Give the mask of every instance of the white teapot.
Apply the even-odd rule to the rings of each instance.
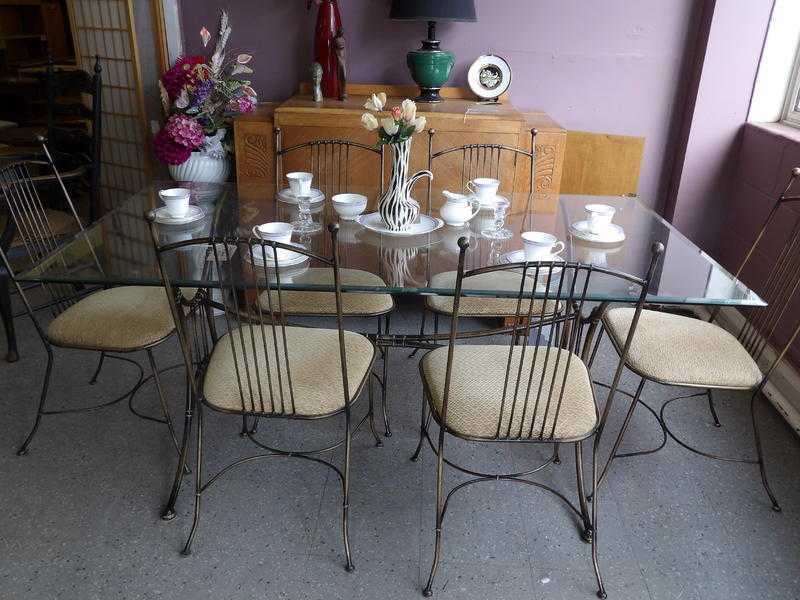
[[[474,197],[458,193],[454,193],[447,190],[443,190],[443,194],[447,200],[444,205],[440,208],[440,216],[447,225],[456,227],[460,227],[464,225],[477,215],[481,207],[480,201]]]

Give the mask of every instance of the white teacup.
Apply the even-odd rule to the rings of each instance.
[[[553,235],[545,232],[533,231],[523,232],[521,236],[527,261],[550,261],[555,260],[565,247],[564,243],[560,241]]]
[[[352,193],[334,194],[331,199],[335,210],[341,219],[346,221],[350,221],[354,220],[363,212],[367,205],[368,198],[364,195]]]
[[[189,209],[189,204],[191,193],[189,189],[183,188],[172,188],[159,191],[159,196],[166,208],[167,213],[174,218],[180,218],[186,215]]]
[[[588,231],[593,234],[602,234],[606,232],[611,224],[616,210],[613,206],[602,204],[587,204],[585,208],[587,219]]]
[[[467,183],[467,187],[483,205],[489,204],[494,202],[501,182],[497,179],[481,177],[472,180]]]
[[[255,231],[260,238],[285,244],[289,244],[291,241],[293,227],[291,223],[283,222],[269,222],[254,227]],[[293,254],[291,251],[280,248],[277,251],[278,260],[285,259]],[[272,258],[272,250],[267,247],[266,252],[267,258]]]
[[[295,197],[300,196],[306,196],[310,195],[312,181],[313,179],[313,174],[308,172],[291,172],[286,175],[286,177],[289,183],[290,190]]]

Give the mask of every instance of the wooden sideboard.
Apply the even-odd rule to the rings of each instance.
[[[389,106],[399,103],[403,97],[414,97],[416,87],[354,84],[348,86],[349,97],[346,101],[326,100],[316,104],[303,87],[300,93],[282,103],[261,103],[254,113],[238,117],[234,122],[237,182],[239,194],[248,199],[272,198],[275,190],[275,126],[281,129],[283,147],[315,139],[346,139],[374,145],[375,133],[364,129],[360,121],[369,91],[384,89],[390,95]],[[486,104],[475,102],[461,88],[446,88],[443,93],[447,100],[440,104],[418,104],[418,114],[426,116],[428,129],[434,129],[433,151],[470,143],[495,143],[530,150],[530,129],[537,128],[535,202],[538,210],[555,210],[562,175],[567,132],[544,113],[524,113],[507,102],[499,104]],[[521,210],[527,200],[529,165],[519,162],[505,170],[501,178],[506,188],[513,179],[515,192],[512,209]],[[448,168],[445,160],[443,165],[435,165],[433,189],[433,206],[441,204],[441,189],[460,189],[456,168]],[[416,134],[412,147],[411,172],[427,168],[428,134]],[[351,182],[354,186],[378,185],[379,169],[358,169],[353,171]],[[303,169],[301,165],[291,166],[288,156],[284,170]],[[386,178],[389,173],[387,152]]]

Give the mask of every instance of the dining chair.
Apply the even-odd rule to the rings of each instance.
[[[379,178],[379,196],[384,191],[384,149],[343,139],[317,139],[283,147],[283,134],[281,128],[275,128],[275,157],[276,191],[280,191],[284,176],[284,162],[288,157],[314,175],[314,183],[329,198],[335,194],[352,192],[351,183],[355,175],[363,178],[364,173],[375,172]],[[377,334],[390,331],[391,313],[396,309],[392,294],[366,293],[348,293],[343,296],[343,314],[349,317],[356,316],[377,319]],[[293,317],[335,316],[335,298],[333,293],[325,294],[294,291],[284,294],[284,306],[286,314]],[[341,268],[340,273],[342,286],[387,287],[381,276],[363,270]],[[381,401],[386,438],[392,435],[389,421],[387,388],[389,347],[381,347],[382,373],[377,378],[381,386]],[[328,269],[315,269],[303,276],[308,279],[316,279],[323,285],[332,283],[332,272]]]
[[[335,471],[342,486],[342,531],[347,571],[353,570],[348,530],[352,437],[367,420],[377,441],[373,420],[371,371],[378,350],[366,336],[344,329],[344,303],[337,248],[337,225],[330,225],[330,255],[314,254],[307,249],[254,237],[226,236],[197,239],[161,245],[152,219],[151,225],[161,277],[168,292],[191,390],[187,406],[182,450],[174,486],[164,515],[172,517],[186,462],[193,415],[197,415],[194,519],[182,554],[189,555],[197,534],[203,494],[231,469],[258,460],[279,457],[297,458],[323,465]],[[204,476],[204,412],[206,408],[222,414],[301,422],[309,429],[314,421],[344,417],[342,437],[319,448],[286,449],[275,447],[248,430],[245,437],[255,445],[256,453],[234,461],[211,475]],[[285,292],[276,252],[298,252],[333,272],[336,328],[325,328],[288,325],[284,308]],[[221,302],[213,301],[208,289],[201,289],[192,300],[179,302],[181,297],[175,282],[183,276],[176,255],[197,248],[206,253],[204,281],[214,272],[216,279],[210,286],[221,291]],[[369,390],[369,409],[356,423],[351,410],[366,386]],[[327,460],[326,455],[342,447],[344,454],[342,468]],[[213,308],[221,309],[224,315],[214,319]],[[266,309],[259,299],[268,298]]]
[[[592,544],[592,560],[600,597],[606,597],[598,560],[597,452],[602,433],[643,306],[651,277],[665,247],[654,243],[646,275],[642,278],[596,266],[578,263],[524,262],[465,270],[465,257],[470,243],[463,236],[459,241],[460,250],[448,344],[425,353],[418,366],[424,387],[419,442],[412,460],[417,460],[426,440],[436,456],[436,508],[434,557],[424,594],[431,597],[442,554],[445,515],[453,493],[480,482],[516,482],[553,492],[578,519],[583,540]],[[592,289],[610,283],[627,288],[633,307],[632,324],[613,377],[608,399],[600,416],[594,390],[586,364],[579,358],[584,320],[583,313],[592,300]],[[469,279],[489,273],[505,273],[516,276],[514,324],[524,330],[507,344],[459,344],[459,321]],[[474,443],[495,443],[552,444],[554,453],[545,461],[521,472],[488,473],[445,457],[447,436]],[[575,447],[578,507],[558,490],[529,477],[555,462],[557,446],[569,443]],[[590,514],[585,490],[582,456],[582,443],[593,436],[591,491],[594,500]],[[445,466],[468,476],[445,495]],[[548,313],[545,308],[548,302],[561,302],[565,308],[559,313]],[[435,439],[431,433],[431,418],[439,427]]]
[[[762,278],[758,287],[769,306],[750,310],[737,332],[731,333],[718,322],[720,308],[716,308],[707,320],[664,311],[646,310],[642,312],[636,337],[624,362],[627,368],[641,378],[613,447],[602,471],[600,481],[604,479],[617,454],[647,382],[699,389],[703,391],[670,399],[661,406],[660,419],[665,432],[681,446],[694,453],[717,460],[758,465],[762,484],[775,511],[780,512],[781,508],[768,483],[761,437],[759,431],[756,404],[773,373],[800,334],[800,321],[790,313],[800,287],[800,214],[791,206],[800,201],[800,195],[788,195],[800,174],[800,166],[792,170],[788,183],[773,205],[735,274],[739,279],[747,268],[753,270],[749,275]],[[666,410],[673,402],[705,397],[715,426],[721,427],[713,399],[713,390],[729,390],[747,392],[750,398],[749,410],[753,431],[756,458],[723,456],[695,447],[677,434],[668,424]],[[620,352],[633,315],[628,308],[618,307],[607,310],[602,319],[603,330],[608,332],[613,347]],[[778,347],[771,346],[776,332],[783,338]],[[774,260],[764,258],[775,255],[775,247],[779,248]]]
[[[15,276],[14,264],[33,265],[43,273],[67,267],[67,261],[57,252],[61,239],[56,224],[51,220],[52,214],[45,206],[31,175],[30,161],[17,162],[0,169],[0,188],[4,207],[19,245],[11,248],[0,247],[0,271],[4,271],[16,290],[47,352],[47,363],[34,425],[18,451],[19,456],[26,454],[44,416],[96,410],[127,399],[132,412],[141,417],[166,424],[177,451],[178,445],[152,350],[174,332],[166,293],[159,287],[130,286],[96,290],[65,283],[43,283],[24,288]],[[121,361],[138,368],[138,380],[132,388],[117,398],[92,406],[53,409],[48,406],[48,393],[54,366],[54,348],[92,351],[99,352],[99,362],[89,384],[96,382],[106,359]],[[43,144],[46,163],[58,183],[76,230],[85,242],[84,254],[86,265],[103,272],[89,235],[85,230],[48,151],[47,146]],[[133,406],[134,395],[151,376],[155,385],[163,418],[159,419],[138,413]],[[144,380],[142,367],[134,360],[123,355],[144,350],[153,374]],[[36,313],[48,311],[53,319],[46,324],[42,323]],[[34,292],[44,300],[35,305],[31,299]]]
[[[438,173],[444,171],[451,179],[455,168],[455,178],[460,181],[461,191],[468,192],[467,184],[473,179],[479,177],[495,178],[501,181],[501,190],[512,195],[517,192],[518,166],[527,164],[527,184],[522,186],[522,193],[527,192],[526,212],[532,211],[535,186],[536,138],[537,130],[531,128],[531,151],[499,144],[468,144],[434,151],[435,128],[428,131],[428,168],[436,178]],[[514,299],[465,297],[461,309],[461,317],[504,319],[513,317],[516,307]],[[424,336],[428,312],[433,315],[434,336],[439,334],[439,316],[453,317],[453,298],[446,296],[426,295],[420,328],[420,336]],[[507,274],[497,271],[487,273],[470,283],[479,290],[503,287]],[[457,276],[456,270],[432,274],[429,285],[434,288],[452,289]],[[432,211],[432,182],[428,182],[427,210]],[[486,328],[485,335],[494,335],[498,330]],[[442,169],[437,168],[442,162]]]

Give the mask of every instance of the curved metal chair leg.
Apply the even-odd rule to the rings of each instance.
[[[33,438],[37,431],[44,413],[44,408],[47,396],[54,360],[52,349],[47,345],[48,359],[39,404],[37,410],[37,414],[35,422],[30,432],[24,442],[17,451],[17,456],[22,456],[26,455]]]
[[[441,560],[444,512],[443,493],[443,466],[444,464],[443,433],[440,433],[439,446],[437,456],[437,498],[435,539],[434,556],[428,580],[423,591],[424,597],[431,597],[433,594],[433,582]]]
[[[198,527],[201,507],[202,483],[202,465],[203,443],[203,411],[201,401],[196,401],[197,420],[196,463],[195,474],[195,499],[193,521],[190,533],[181,554],[187,556],[191,554],[191,546],[196,536]]]
[[[575,442],[576,475],[580,509],[583,528],[581,535],[582,540],[587,543],[591,543],[593,536],[593,528],[586,495],[584,482],[583,465],[582,442]]]
[[[97,382],[101,371],[104,364],[106,354],[105,351],[101,351],[99,360],[96,368],[92,376],[89,381],[89,385],[95,385]]]
[[[5,274],[0,274],[0,316],[6,333],[7,349],[5,360],[10,363],[18,361],[19,359],[11,300],[9,282],[9,277]]]
[[[346,571],[351,572],[355,570],[352,558],[349,539],[349,489],[350,467],[351,441],[351,431],[348,413],[346,426],[345,447],[345,455],[344,474],[342,479],[343,489],[342,522],[342,531],[346,562],[345,567]]]
[[[722,426],[721,425],[713,401],[712,390],[708,389],[707,391],[709,408],[714,421],[714,426],[718,428]]]
[[[179,457],[181,453],[181,447],[177,439],[173,423],[168,408],[155,359],[152,352],[152,349],[148,348],[146,352],[153,376],[154,382],[158,396],[162,413],[174,446]],[[190,473],[189,467],[184,464],[186,474]],[[98,372],[99,374],[100,365],[98,365]]]
[[[383,444],[377,432],[374,416],[374,400],[372,376],[371,372],[368,376],[368,396],[369,412],[368,416],[370,429],[375,441],[377,447],[381,447]]]
[[[777,512],[781,512],[782,510],[775,497],[769,485],[765,469],[765,464],[761,440],[756,417],[755,404],[759,395],[758,391],[751,397],[751,416],[753,427],[754,437],[757,454],[757,458],[762,484],[772,504],[772,509]]]
[[[386,346],[383,351],[382,378],[382,411],[385,428],[385,437],[392,437],[392,432],[390,426],[388,412],[388,401],[387,397],[388,381],[388,372],[389,352],[390,348]],[[390,327],[390,315],[385,315],[385,331],[388,335]]]
[[[426,429],[426,400],[423,394],[421,405],[421,419],[420,426],[419,441],[416,449],[414,453],[410,459],[413,462],[417,462],[419,458],[423,445]]]
[[[593,529],[591,542],[592,546],[592,560],[598,586],[597,596],[602,599],[608,598],[604,585],[600,570],[598,556],[598,506],[597,489],[599,483],[597,473],[597,444],[595,444],[592,461],[592,525]]]
[[[161,519],[167,521],[174,519],[176,515],[175,510],[175,506],[182,484],[184,474],[187,470],[187,465],[188,447],[191,433],[192,421],[192,402],[190,388],[187,380],[186,391],[186,401],[183,432],[182,436],[181,449],[171,492],[165,508],[162,512]]]

